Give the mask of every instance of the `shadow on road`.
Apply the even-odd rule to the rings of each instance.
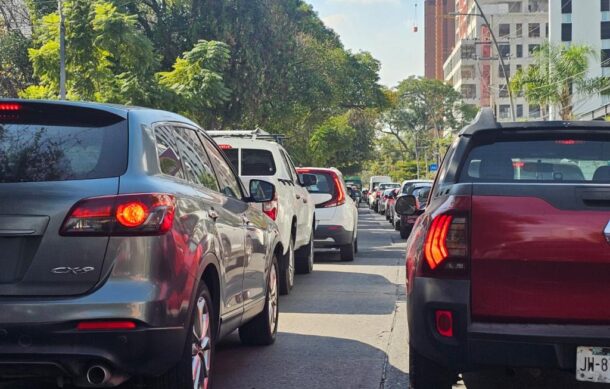
[[[401,382],[383,387],[407,388],[407,374],[388,364],[384,369],[386,353],[376,347],[357,341],[332,337],[314,336],[279,332],[276,344],[269,347],[247,347],[240,344],[237,336],[232,336],[220,343],[217,349],[216,374],[216,388],[247,389],[280,388],[302,389],[379,388],[383,377],[390,377]],[[371,371],[378,372],[378,375],[371,376]]]

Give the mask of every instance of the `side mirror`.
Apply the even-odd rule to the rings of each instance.
[[[256,179],[252,179],[249,185],[250,201],[256,203],[263,203],[275,200],[276,194],[276,187],[272,183],[265,181]]]
[[[306,187],[313,186],[317,184],[317,179],[316,175],[304,173],[299,175],[299,180],[301,184],[301,186]]]
[[[416,200],[415,196],[409,195],[405,195],[400,197],[396,200],[395,207],[395,212],[402,216],[411,216],[415,214],[417,210],[416,204]]]

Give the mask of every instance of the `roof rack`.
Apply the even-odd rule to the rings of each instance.
[[[283,142],[287,137],[281,134],[271,134],[263,130],[259,129],[253,130],[235,130],[213,131],[207,131],[207,134],[212,137],[226,137],[245,138],[249,138],[255,140],[261,140],[274,141],[280,144],[283,144]]]
[[[493,109],[488,107],[483,107],[478,113],[474,120],[459,133],[459,135],[471,135],[475,132],[484,129],[492,129],[501,128],[500,124],[497,121]]]

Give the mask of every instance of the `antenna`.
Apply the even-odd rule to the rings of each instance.
[[[414,8],[413,27],[413,32],[416,33],[418,32],[418,4],[417,0],[414,3]]]

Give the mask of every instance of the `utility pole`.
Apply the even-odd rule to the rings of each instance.
[[[500,50],[494,31],[478,1],[479,0],[474,0],[479,12],[479,15],[483,18],[484,22],[488,29],[493,42],[497,52],[503,71],[507,89],[509,94],[511,109],[511,115],[512,121],[516,121],[515,114],[515,110],[514,97],[512,91],[510,87],[510,81],[505,62]]]
[[[63,10],[63,0],[58,0],[58,9],[60,20],[59,32],[60,48],[60,82],[59,80],[60,91],[59,96],[61,100],[65,100],[66,96],[66,86],[65,88],[66,81],[65,58],[65,22]]]

